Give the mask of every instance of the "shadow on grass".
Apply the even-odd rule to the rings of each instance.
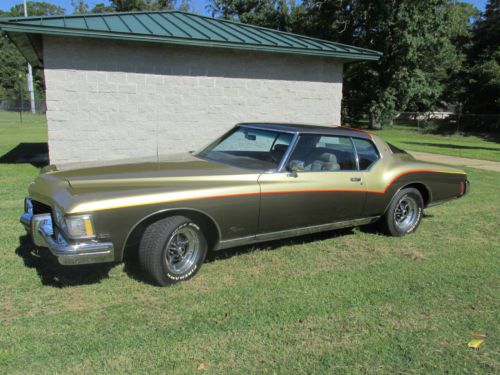
[[[117,263],[107,263],[91,265],[73,266],[61,266],[53,255],[46,248],[37,248],[31,241],[30,237],[26,235],[19,238],[20,244],[15,253],[22,258],[26,267],[35,269],[43,285],[51,286],[58,288],[98,283],[109,277],[109,272]],[[286,246],[301,245],[338,237],[352,235],[354,228],[346,228],[331,231],[284,239],[237,247],[218,251],[209,251],[205,262],[210,263],[215,261],[229,259],[235,256],[262,251],[274,251]],[[131,278],[139,282],[151,284],[142,272],[136,253],[129,256],[125,262],[124,271]],[[379,233],[375,226],[362,226],[359,230],[375,234]]]
[[[278,250],[285,246],[290,246],[300,244],[306,244],[327,239],[354,234],[353,233],[353,228],[345,228],[326,232],[279,240],[277,240],[242,246],[216,251],[209,251],[206,258],[205,263],[210,263],[216,261],[228,259],[237,256],[254,252],[265,251],[271,251]],[[126,260],[124,270],[129,277],[139,282],[150,283],[141,270],[137,256],[137,251],[133,255],[129,255],[128,259]]]
[[[441,148],[459,149],[476,150],[496,151],[500,151],[498,148],[483,147],[471,146],[456,145],[452,144],[440,143],[439,144],[435,143],[415,142],[401,142],[401,143],[413,145],[426,146]]]
[[[43,167],[49,164],[48,151],[48,144],[45,142],[38,143],[21,143],[11,150],[5,154],[0,157],[0,164],[31,164],[36,167],[39,168]]]
[[[75,266],[61,266],[53,255],[46,248],[37,248],[32,242],[28,235],[19,238],[20,243],[15,253],[22,258],[26,267],[35,269],[43,285],[59,288],[73,286],[99,283],[102,280],[107,278],[111,268],[115,266],[115,263]]]
[[[214,261],[228,259],[238,255],[261,251],[272,251],[277,250],[285,246],[301,245],[332,238],[344,236],[353,234],[353,228],[344,228],[330,231],[290,238],[259,243],[251,245],[242,246],[216,251],[210,251],[207,255],[206,262],[209,263]]]

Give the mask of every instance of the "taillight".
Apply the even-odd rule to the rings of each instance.
[[[464,195],[465,191],[465,183],[466,182],[462,181],[460,183],[460,194],[461,196]]]

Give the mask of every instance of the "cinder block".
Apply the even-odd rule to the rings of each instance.
[[[131,44],[81,38],[44,37],[44,56],[47,97],[50,158],[53,163],[114,159],[180,152],[198,148],[208,143],[238,122],[249,121],[305,122],[327,125],[339,125],[342,94],[342,64],[334,60],[315,57],[290,56],[277,54],[146,44]]]

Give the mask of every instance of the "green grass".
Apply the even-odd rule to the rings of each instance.
[[[167,288],[153,287],[139,280],[136,266],[122,265],[62,269],[45,252],[35,252],[23,239],[24,234],[18,220],[27,186],[39,171],[30,165],[0,164],[0,260],[0,373],[205,373],[209,374],[296,373],[330,374],[335,373],[498,373],[500,369],[499,288],[500,198],[498,194],[500,173],[467,169],[473,190],[465,198],[427,210],[425,219],[416,234],[402,238],[392,238],[356,229],[267,244],[223,253],[220,258],[207,262],[193,280]],[[0,126],[0,156],[21,142],[43,141],[44,136],[36,124]],[[486,343],[478,351],[466,348],[473,332],[487,333]],[[205,370],[196,370],[203,363]]]
[[[440,154],[469,158],[496,161],[500,161],[500,144],[492,140],[488,140],[483,137],[475,136],[427,134],[418,131],[416,127],[403,124],[399,124],[392,127],[386,127],[382,130],[371,132],[380,136],[385,140],[405,150],[416,151]]]

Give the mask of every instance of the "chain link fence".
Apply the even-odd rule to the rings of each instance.
[[[458,132],[500,133],[500,114],[476,114],[449,112],[402,112],[396,119],[412,123],[423,130],[433,131]]]
[[[20,112],[24,112],[31,113],[31,103],[29,99],[20,100],[20,99],[5,99],[0,98],[0,111]],[[35,101],[35,112],[39,114],[44,114],[46,111],[46,104],[45,99],[39,99]]]

